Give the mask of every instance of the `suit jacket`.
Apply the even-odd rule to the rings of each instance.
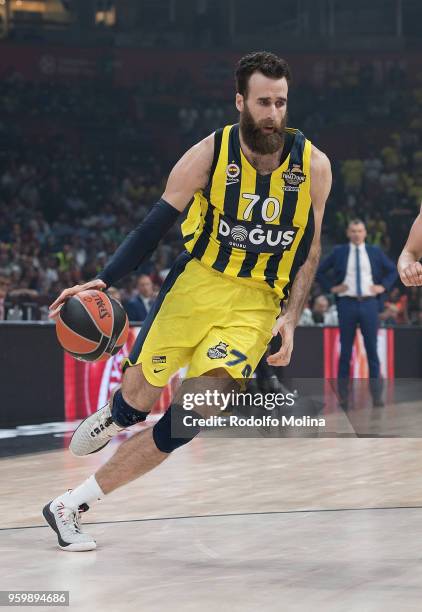
[[[142,300],[139,296],[137,296],[125,302],[124,307],[127,313],[129,321],[144,321],[147,315],[147,311],[145,306]]]
[[[316,275],[316,279],[325,292],[330,292],[331,287],[343,283],[346,276],[348,259],[350,248],[350,243],[334,247],[333,251],[326,257],[321,262]],[[364,244],[369,258],[374,284],[383,285],[388,292],[392,288],[398,276],[396,267],[393,261],[387,257],[381,249],[375,246]],[[383,307],[383,303],[386,296],[384,291],[384,294],[377,295],[380,311]]]

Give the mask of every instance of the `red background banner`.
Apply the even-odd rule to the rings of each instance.
[[[125,345],[120,352],[107,361],[91,363],[76,360],[65,352],[64,357],[65,416],[68,421],[82,419],[96,411],[107,402],[110,393],[113,388],[121,384],[122,375],[121,368],[122,362],[129,354],[140,328],[136,327],[130,327],[128,339]],[[151,413],[160,413],[165,411],[170,404],[175,391],[180,382],[180,376],[177,374],[169,381],[168,385],[164,388],[160,398],[154,406]]]
[[[340,351],[340,337],[339,328],[324,328],[324,377],[327,379],[333,379],[337,378],[338,368],[338,362]],[[393,379],[395,374],[394,369],[394,329],[381,329],[378,333],[378,354],[381,366],[381,377],[388,379]],[[368,378],[368,370],[366,354],[362,336],[359,329],[353,347],[351,367],[350,373],[352,377],[361,379]]]
[[[120,352],[112,358],[105,362],[88,363],[76,360],[68,354],[64,354],[64,378],[65,416],[66,420],[72,420],[82,419],[96,411],[107,402],[111,390],[116,386],[121,384],[122,375],[121,370],[122,362],[129,354],[140,328],[132,327],[129,332],[128,341]],[[323,332],[324,338],[324,378],[334,380],[337,376],[338,361],[340,346],[338,328],[324,328]],[[388,379],[394,379],[394,329],[381,329],[379,333],[378,343],[382,377]],[[362,339],[358,332],[354,345],[351,368],[351,375],[356,378],[368,378],[366,355]],[[152,413],[163,413],[171,403],[175,391],[180,383],[182,373],[178,373],[170,381],[163,391],[159,400],[153,408]]]

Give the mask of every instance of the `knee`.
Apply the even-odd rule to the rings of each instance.
[[[152,434],[155,444],[160,451],[165,453],[169,453],[186,444],[199,434],[200,428],[196,421],[201,416],[194,411],[187,412],[180,406],[173,403],[160,420],[154,425]],[[184,419],[187,415],[189,418],[189,423]]]

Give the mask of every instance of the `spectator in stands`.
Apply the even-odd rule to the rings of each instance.
[[[103,259],[108,258],[129,230],[141,220],[163,191],[163,180],[169,163],[192,141],[198,140],[221,125],[223,116],[229,124],[238,121],[229,92],[227,97],[223,88],[215,88],[204,98],[199,96],[193,72],[174,73],[174,84],[157,72],[133,90],[75,80],[72,84],[49,81],[30,82],[11,70],[1,79],[0,87],[0,274],[9,278],[10,290],[34,287],[41,297],[64,287],[66,273],[76,280],[95,277]],[[335,205],[327,208],[324,243],[341,240],[350,219],[363,215],[368,223],[368,242],[386,249],[393,258],[399,255],[422,196],[422,88],[410,71],[405,78],[400,64],[392,70],[395,76],[393,88],[389,72],[378,63],[355,60],[315,64],[315,79],[311,74],[294,88],[295,121],[316,144],[327,127],[341,126],[333,164],[334,183],[332,196]],[[176,229],[153,261],[138,271],[150,275],[154,284],[161,284],[169,267],[182,247]],[[373,143],[370,130],[361,129],[359,138],[360,149],[351,146],[356,139],[349,134],[350,125],[361,126],[373,118],[377,120],[377,148]],[[210,65],[208,78],[220,83],[227,70],[227,62]],[[419,321],[417,301],[409,303],[409,319],[415,323]],[[133,277],[121,295],[124,300],[131,299]],[[52,118],[56,129],[45,131],[45,122],[36,120]],[[177,121],[179,130],[168,130],[168,123]],[[401,129],[392,133],[393,124]]]
[[[10,281],[9,280],[6,276],[1,276],[0,274],[0,321],[5,319],[6,311],[5,306],[5,302],[7,298],[8,289],[10,285]]]
[[[331,306],[328,298],[324,295],[319,295],[313,300],[312,315],[313,320],[315,324],[332,325],[337,325],[338,323],[337,310],[335,305]]]
[[[112,286],[107,289],[107,291],[108,295],[112,298],[116,300],[121,303],[122,303],[122,301],[121,292],[116,287]]]
[[[369,153],[369,156],[365,159],[363,164],[364,168],[364,177],[366,181],[378,181],[383,168],[383,164],[372,148]]]
[[[399,288],[393,288],[389,293],[384,305],[384,310],[380,315],[381,320],[386,324],[396,325],[405,324],[409,322],[407,307],[408,301],[407,295],[401,293]]]
[[[388,234],[387,225],[380,212],[376,211],[371,214],[367,222],[368,242],[374,246],[378,246],[388,251],[390,243]]]
[[[419,315],[422,311],[422,289],[419,287],[409,287],[408,290],[408,304],[407,306],[409,323],[415,325],[420,324],[420,319]]]
[[[154,303],[155,299],[154,287],[150,276],[143,274],[138,278],[136,295],[126,302],[124,304],[129,320],[143,322]]]
[[[317,325],[338,326],[338,321],[337,310],[335,305],[331,305],[328,299],[325,295],[321,294],[312,299],[310,307],[306,307],[303,312],[298,325],[307,326]]]

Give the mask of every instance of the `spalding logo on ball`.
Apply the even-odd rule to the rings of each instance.
[[[103,292],[96,290],[88,290],[79,293],[66,301],[60,311],[56,323],[56,331],[59,342],[64,349],[75,358],[85,361],[101,361],[106,360],[117,353],[126,342],[129,329],[129,323],[126,313],[120,303]]]

